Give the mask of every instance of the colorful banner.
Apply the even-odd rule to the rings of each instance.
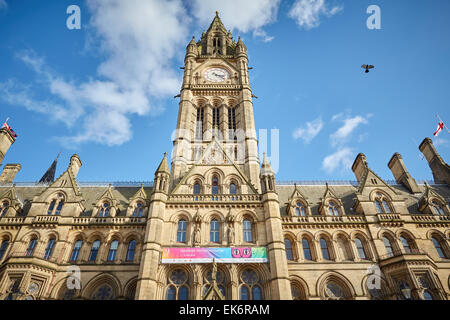
[[[217,263],[268,263],[267,250],[265,247],[224,247],[220,248],[216,247],[212,248],[184,247],[178,247],[174,248],[163,248],[161,263],[165,264],[172,263],[212,263],[214,257]]]

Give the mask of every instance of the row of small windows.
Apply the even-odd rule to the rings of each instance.
[[[119,244],[119,240],[113,240],[110,244],[107,257],[107,261],[111,262],[115,261]],[[129,262],[134,261],[135,253],[137,244],[135,240],[132,240],[128,243],[126,256],[125,261]],[[88,259],[88,261],[93,262],[97,261],[98,252],[101,244],[101,240],[95,240],[92,245]],[[83,240],[77,240],[74,245],[71,255],[70,260],[71,262],[75,262],[78,260],[81,249],[83,244]]]
[[[205,107],[198,107],[197,110],[195,132],[195,138],[198,140],[203,140],[204,122]],[[234,106],[233,108],[228,108],[228,119],[229,139],[237,140],[236,133],[236,114]],[[219,129],[221,115],[220,114],[220,107],[212,107],[212,129]]]
[[[444,241],[435,236],[432,236],[431,240],[439,257],[443,259],[448,259]],[[354,240],[358,256],[363,260],[369,259],[365,243],[366,242],[357,236]],[[400,241],[406,254],[415,253],[417,248],[412,239],[400,235]],[[323,260],[332,260],[329,247],[329,242],[323,237],[318,240]],[[305,237],[303,237],[301,242],[302,244],[304,259],[310,261],[314,260],[310,243],[310,240]],[[392,239],[391,239],[383,235],[382,239],[386,249],[388,256],[394,256],[399,251],[394,249]],[[284,241],[287,260],[295,260],[294,249],[291,240],[285,237]],[[340,247],[345,247],[345,244]]]
[[[211,181],[211,194],[219,194],[219,179],[215,176],[214,175]],[[193,194],[196,195],[201,194],[201,188],[202,190],[201,183],[197,181],[194,183],[193,190]],[[237,194],[237,185],[235,182],[231,182],[229,188],[229,194]]]
[[[243,238],[244,242],[253,243],[253,223],[248,219],[244,219],[242,223],[242,230]],[[220,242],[220,227],[221,223],[216,219],[212,219],[210,222],[210,242],[216,243]],[[179,219],[177,226],[177,242],[184,243],[186,242],[187,221],[183,219]]]

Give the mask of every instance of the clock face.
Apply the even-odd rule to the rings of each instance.
[[[211,69],[207,69],[204,73],[204,78],[209,81],[214,82],[222,82],[228,79],[229,79],[229,74],[226,70],[219,68],[209,68]]]

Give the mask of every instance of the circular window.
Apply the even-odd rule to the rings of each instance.
[[[343,290],[339,285],[333,282],[329,282],[326,286],[325,291],[326,296],[331,299],[335,299],[336,300],[341,299],[344,297]]]

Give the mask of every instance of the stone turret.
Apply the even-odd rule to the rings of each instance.
[[[81,160],[77,154],[73,154],[70,160],[69,168],[72,170],[72,174],[73,173],[75,178],[76,178],[79,170],[82,165],[82,164]]]
[[[267,159],[266,154],[265,152],[263,155],[263,160],[261,168],[260,175],[262,191],[263,193],[270,192],[275,192],[275,175],[273,170],[270,164]]]
[[[352,166],[352,171],[353,171],[358,182],[360,183],[364,176],[367,172],[369,168],[367,162],[366,157],[363,153],[359,153],[356,158]]]
[[[154,192],[161,192],[168,193],[169,185],[170,173],[167,158],[167,153],[164,153],[164,156],[160,164],[155,173],[154,186]]]
[[[420,145],[419,149],[424,155],[428,163],[433,175],[434,181],[437,184],[450,184],[450,166],[446,163],[444,161],[435,148],[431,139],[429,138],[425,138]]]
[[[392,172],[395,178],[396,182],[403,185],[412,193],[420,193],[421,191],[418,186],[414,178],[410,175],[405,166],[402,157],[399,153],[395,153],[392,157],[388,163],[388,167]]]
[[[4,127],[0,129],[0,165],[1,165],[6,154],[9,149],[16,139],[14,135],[5,127]]]

